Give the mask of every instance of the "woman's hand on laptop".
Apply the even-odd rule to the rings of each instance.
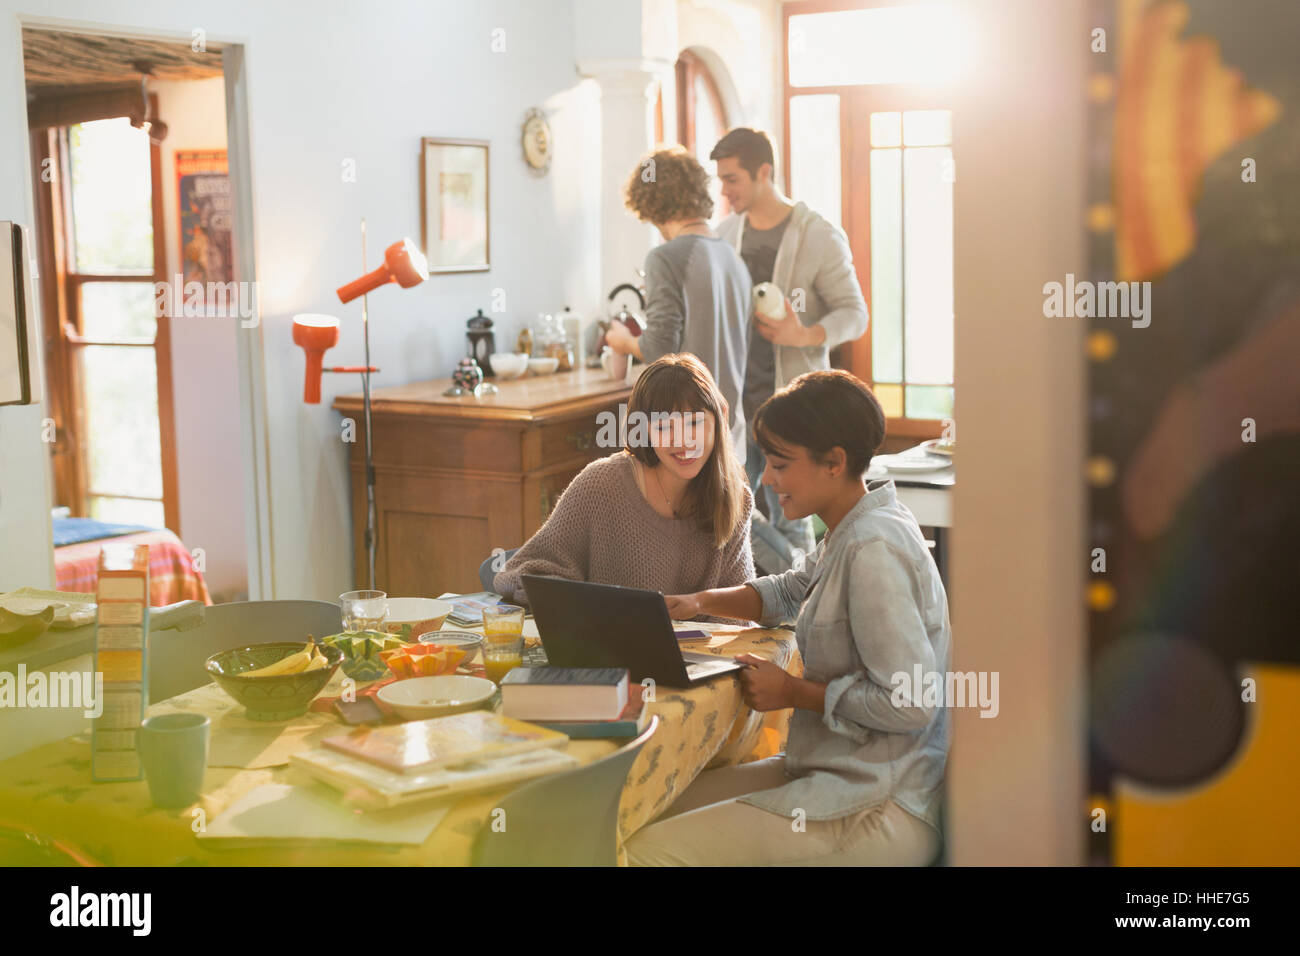
[[[752,710],[763,712],[794,707],[791,691],[791,675],[772,662],[751,654],[741,654],[734,657],[737,662],[747,665],[739,673],[743,700]]]
[[[674,620],[689,620],[703,613],[700,604],[700,593],[673,595],[665,595],[665,601],[670,617]]]
[[[762,616],[762,601],[756,589],[747,584],[733,587],[711,589],[687,594],[665,595],[665,600],[670,617],[675,620],[690,620],[702,614],[742,621],[756,621]]]
[[[797,677],[770,661],[752,654],[737,654],[734,659],[745,666],[739,673],[743,702],[753,710],[761,712],[790,708],[806,709],[819,714],[824,712],[825,695],[827,684]]]

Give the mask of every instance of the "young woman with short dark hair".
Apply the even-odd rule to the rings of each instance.
[[[730,587],[668,597],[669,609],[676,619],[706,614],[776,625],[797,616],[796,637],[805,667],[800,678],[759,657],[744,654],[740,678],[745,702],[757,712],[793,707],[786,752],[774,758],[703,773],[659,820],[637,832],[625,845],[633,865],[740,865],[781,864],[926,865],[940,849],[939,806],[949,735],[948,711],[913,685],[917,667],[925,675],[948,672],[951,637],[944,588],[913,515],[897,501],[893,481],[865,482],[864,475],[885,434],[884,415],[872,393],[845,371],[814,371],[800,376],[761,406],[754,422],[756,438],[768,458],[762,481],[773,489],[787,518],[818,514],[829,530],[804,567]]]

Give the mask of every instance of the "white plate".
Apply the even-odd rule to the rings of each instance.
[[[932,439],[921,443],[918,447],[928,454],[942,456],[948,458],[952,458],[955,453],[955,442],[950,442],[944,439]]]
[[[937,457],[925,456],[884,455],[874,457],[872,464],[878,463],[890,471],[898,473],[921,473],[939,471],[952,467],[952,461]]]
[[[405,679],[386,685],[377,692],[378,698],[391,706],[405,719],[417,720],[449,715],[473,709],[485,703],[496,692],[496,684],[483,678],[463,675],[441,675]]]

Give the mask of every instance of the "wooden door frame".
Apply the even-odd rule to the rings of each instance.
[[[941,99],[941,92],[907,84],[791,86],[789,70],[789,24],[790,16],[898,5],[897,0],[793,0],[782,4],[781,34],[784,173],[786,195],[792,192],[792,165],[790,119],[792,97],[829,94],[839,96],[840,120],[841,220],[847,235],[859,284],[871,316],[871,271],[869,173],[865,173],[856,189],[852,169],[868,170],[870,151],[868,123],[861,119],[871,112],[936,109],[951,109],[951,103]],[[846,370],[870,387],[872,383],[871,329],[863,337],[832,350],[832,365]],[[942,420],[897,417],[887,419],[888,435],[925,439],[942,437]]]
[[[731,119],[714,76],[707,63],[688,48],[680,52],[674,68],[677,109],[676,123],[679,143],[692,153],[696,152],[694,81],[698,76],[704,80],[705,87],[716,114],[721,120],[721,126],[724,132],[730,128]]]
[[[270,499],[270,476],[265,353],[261,331],[257,276],[247,61],[248,36],[218,31],[208,31],[207,42],[221,47],[227,133],[227,151],[233,210],[232,246],[236,280],[251,283],[255,322],[237,332],[237,362],[243,458],[247,584],[250,601],[275,599],[274,546]],[[133,25],[129,27],[98,21],[76,21],[31,14],[17,14],[16,28],[51,30],[107,37],[130,37],[190,45],[194,39],[190,31]],[[18,115],[26,120],[27,104],[25,95],[17,105]],[[40,189],[39,175],[32,183],[34,195]],[[41,295],[46,295],[46,277],[42,276]],[[53,561],[49,562],[50,577],[53,581]]]
[[[166,238],[162,196],[161,149],[158,143],[150,142],[151,219],[153,234],[153,268],[150,276],[80,273],[70,269],[75,253],[66,240],[73,234],[70,163],[64,126],[31,130],[34,179],[48,187],[35,189],[43,300],[42,325],[51,402],[56,431],[56,449],[52,460],[57,498],[68,503],[74,514],[88,515],[89,483],[86,470],[84,406],[80,394],[82,385],[74,348],[91,344],[80,338],[80,286],[89,282],[155,283],[166,279]],[[155,338],[151,346],[155,357],[164,525],[181,537],[171,350],[170,317],[158,315]],[[154,115],[159,111],[156,96],[151,96]],[[41,172],[49,166],[48,184]]]

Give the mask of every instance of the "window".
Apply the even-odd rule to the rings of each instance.
[[[709,154],[718,141],[731,126],[715,79],[706,64],[695,54],[687,50],[681,53],[676,64],[676,73],[678,142],[693,153],[706,170],[713,170]],[[715,177],[710,180],[710,193],[714,199],[715,220],[731,212],[721,195],[721,183]]]
[[[943,419],[953,414],[953,295],[951,114],[945,110],[871,113],[869,118],[870,142],[868,181],[870,193],[871,315],[871,381],[888,418]]]
[[[893,84],[938,84],[951,82],[961,69],[964,47],[958,21],[949,3],[929,3],[800,13],[801,5],[787,6],[787,30],[789,55],[788,84],[792,87],[814,87]]]
[[[887,414],[891,434],[936,438],[954,409],[954,355],[952,191],[955,169],[952,147],[952,117],[942,88],[960,69],[962,54],[958,23],[949,4],[927,4],[835,10],[813,2],[785,5],[787,53],[786,120],[787,187],[792,198],[804,201],[846,231],[871,317],[870,334],[839,349],[833,361],[869,383]]]
[[[156,318],[154,285],[157,269],[160,197],[156,191],[158,156],[147,135],[124,117],[61,127],[42,135],[42,145],[61,174],[49,183],[58,200],[43,207],[48,262],[56,262],[61,284],[59,303],[50,303],[55,356],[52,360],[51,389],[59,393],[57,455],[69,458],[55,466],[58,499],[75,513],[110,521],[176,529],[174,471],[170,438],[170,385],[166,319]]]

